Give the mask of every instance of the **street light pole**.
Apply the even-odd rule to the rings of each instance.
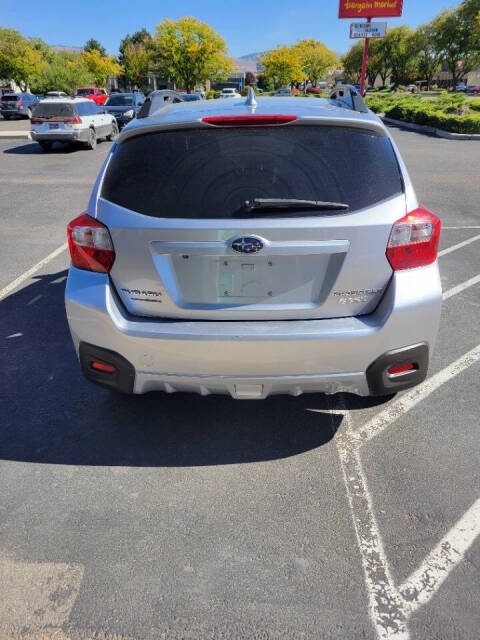
[[[366,81],[366,77],[368,58],[369,42],[369,38],[364,38],[364,48],[362,62],[361,80],[360,87],[360,94],[363,98],[364,94]],[[367,23],[370,24],[371,22],[371,17],[367,17]]]

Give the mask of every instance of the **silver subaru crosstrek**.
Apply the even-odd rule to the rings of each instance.
[[[239,399],[265,398],[271,394],[345,391],[363,395],[389,395],[424,381],[438,328],[442,295],[437,260],[440,220],[419,205],[400,154],[382,121],[369,111],[354,88],[342,87],[328,99],[248,98],[169,104],[151,99],[148,109],[122,131],[102,167],[86,211],[67,226],[72,261],[66,291],[66,307],[70,329],[84,375],[91,381],[122,392],[144,393],[154,390],[228,394]]]

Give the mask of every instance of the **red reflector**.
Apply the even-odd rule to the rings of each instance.
[[[440,221],[438,217],[421,207],[409,213],[394,223],[389,240],[386,253],[388,259],[393,269],[398,270],[414,268],[431,264],[436,260],[437,256],[440,232]]]
[[[213,125],[220,126],[247,126],[270,125],[280,125],[297,120],[297,116],[293,115],[282,115],[243,115],[239,116],[235,115],[229,116],[212,116],[202,118],[202,122]]]
[[[116,371],[116,367],[112,365],[106,364],[99,362],[95,361],[91,363],[91,368],[100,371],[107,373],[113,373]]]
[[[108,228],[102,223],[86,214],[83,214],[69,223],[67,230],[69,249],[73,266],[86,270],[104,273],[108,273],[113,265],[115,258],[115,252]]]
[[[403,365],[393,366],[387,369],[388,373],[388,374],[392,375],[397,374],[416,369],[415,365],[412,363],[408,363]]]

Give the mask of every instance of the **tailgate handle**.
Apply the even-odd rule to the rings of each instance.
[[[294,255],[330,254],[347,253],[350,244],[348,240],[306,241],[292,241],[270,242],[261,238],[264,245],[258,255],[263,256]],[[155,241],[150,244],[155,253],[164,255],[173,254],[181,254],[211,256],[218,256],[231,255],[241,256],[242,254],[232,249],[231,244],[231,239],[225,242],[220,241],[190,242],[169,242]]]

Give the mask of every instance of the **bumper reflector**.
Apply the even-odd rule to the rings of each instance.
[[[387,369],[389,375],[393,375],[403,373],[408,371],[415,370],[417,367],[412,363],[409,363],[400,365],[396,366],[393,366]]]
[[[115,372],[116,371],[116,367],[112,365],[106,364],[99,362],[95,361],[91,363],[91,368],[96,370],[99,371],[111,374]]]

